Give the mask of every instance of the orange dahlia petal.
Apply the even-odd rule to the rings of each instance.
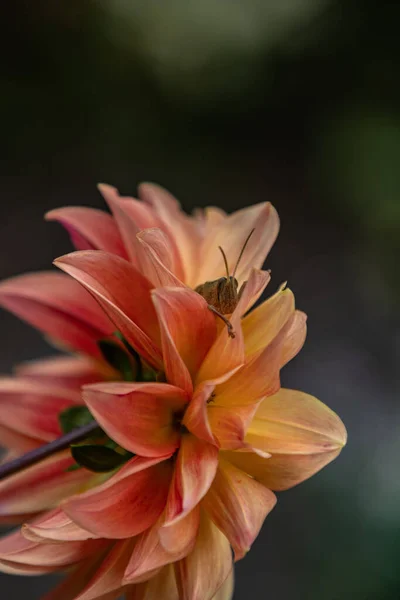
[[[185,558],[175,563],[175,570],[180,600],[211,600],[230,574],[232,569],[232,559],[229,541],[225,536],[204,513],[202,517],[197,540],[194,550]]]
[[[44,272],[40,273],[32,273],[11,278],[0,283],[0,306],[4,307],[43,332],[52,339],[72,350],[76,350],[97,357],[101,356],[97,344],[98,340],[111,334],[114,328],[111,322],[86,290],[72,279],[60,273]]]
[[[346,430],[340,418],[319,400],[305,393],[291,390],[281,389],[277,394],[264,400],[260,405],[252,422],[249,427],[245,440],[254,447],[272,454],[271,458],[265,459],[252,453],[233,452],[228,454],[230,460],[268,487],[275,490],[281,490],[289,488],[308,478],[334,459],[340,452],[346,441]]]
[[[139,534],[155,523],[164,508],[167,497],[171,474],[169,464],[160,458],[148,458],[134,457],[111,478],[103,484],[89,491],[71,498],[63,503],[62,508],[78,525],[100,537],[115,539],[126,538]]]
[[[69,206],[49,211],[45,216],[46,220],[51,221],[56,221],[63,225],[70,235],[71,239],[77,250],[103,250],[127,259],[127,254],[117,227],[112,217],[104,211],[92,208],[76,206]]]
[[[34,542],[63,541],[80,541],[96,537],[95,535],[81,528],[75,523],[60,509],[57,508],[52,511],[48,512],[29,523],[22,526],[22,533],[25,538]]]
[[[217,474],[209,491],[201,504],[213,521],[229,540],[235,552],[236,561],[243,558],[257,536],[267,515],[276,504],[276,497],[272,492],[227,461],[223,460],[219,463]]]
[[[211,346],[216,336],[216,327],[215,318],[207,306],[206,302],[199,294],[187,288],[165,288],[152,291],[153,301],[159,318],[166,376],[169,382],[183,389],[190,394],[193,390],[192,379],[196,374],[203,360]]]
[[[159,348],[159,331],[155,311],[150,299],[151,284],[128,262],[116,256],[100,251],[83,251],[69,254],[54,261],[57,266],[73,277],[89,291],[112,320],[115,326],[144,359],[154,366],[161,367],[161,354]]]
[[[174,254],[174,249],[169,238],[161,229],[152,228],[140,231],[136,236],[139,243],[140,252],[139,257],[141,270],[152,283],[156,287],[185,287],[181,280],[183,276]]]
[[[18,377],[27,378],[44,383],[56,384],[60,387],[70,388],[74,390],[79,390],[84,385],[97,382],[109,377],[116,376],[115,372],[104,363],[85,356],[54,356],[54,357],[24,362],[16,367],[15,372]]]
[[[243,320],[242,326],[245,338],[246,355],[251,356],[268,346],[279,333],[285,324],[294,312],[295,308],[294,296],[291,290],[282,285],[278,291],[248,314]]]
[[[182,436],[180,448],[176,460],[173,478],[171,484],[166,510],[165,521],[166,526],[182,518],[197,505],[207,492],[214,478],[218,464],[218,449],[214,446],[197,438],[190,434],[186,434]]]
[[[248,279],[252,268],[261,268],[267,255],[276,239],[279,229],[279,218],[271,203],[261,203],[237,211],[230,215],[217,226],[213,228],[204,240],[203,245],[202,262],[194,286],[207,281],[211,281],[225,275],[225,270],[222,258],[217,255],[218,245],[223,248],[228,259],[230,272],[232,272],[244,243],[250,232],[255,229],[245,249],[236,274],[237,279],[241,283]]]
[[[74,462],[68,450],[50,457],[37,464],[23,470],[7,478],[0,482],[0,516],[11,516],[26,513],[36,513],[53,507],[66,497],[78,493],[89,485],[92,479],[97,476],[85,469],[68,472],[66,471]]]
[[[142,456],[164,456],[174,452],[179,444],[180,434],[175,421],[175,414],[182,412],[189,399],[183,390],[172,385],[160,383],[137,383],[111,382],[91,385],[84,388],[83,398],[97,422],[111,438],[127,450]]]
[[[153,211],[161,221],[162,225],[159,225],[167,234],[177,250],[177,256],[181,266],[177,269],[176,274],[182,281],[193,287],[193,278],[198,269],[198,261],[199,249],[202,237],[195,223],[191,218],[181,211],[178,201],[166,190],[160,186],[150,183],[141,183],[138,189],[139,197],[146,205],[150,206]]]

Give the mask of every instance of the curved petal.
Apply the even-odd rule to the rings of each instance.
[[[3,463],[13,459],[20,454],[28,452],[43,444],[43,440],[31,437],[7,427],[3,425],[0,425],[0,434],[1,446],[7,449],[7,453],[3,454],[1,458],[1,463]]]
[[[272,492],[227,461],[223,460],[219,464],[218,471],[211,487],[204,499],[202,505],[218,528],[226,535],[235,553],[235,559],[239,560],[245,556],[257,536],[266,517],[276,503],[276,497]]]
[[[143,203],[131,197],[120,197],[117,188],[104,184],[100,184],[98,188],[112,212],[125,245],[126,250],[130,260],[135,267],[140,267],[139,255],[140,249],[136,236],[141,230],[160,226],[160,221],[151,209]]]
[[[93,576],[84,587],[80,594],[73,599],[75,600],[96,600],[114,591],[121,590],[122,586],[122,581],[125,570],[135,544],[135,540],[125,540],[117,542],[110,546],[110,550],[102,562],[97,568]],[[117,596],[120,596],[121,591]]]
[[[278,393],[266,399],[260,404],[248,430],[246,437],[254,447],[263,450],[272,454],[283,453],[299,454],[324,452],[342,448],[346,442],[346,431],[342,422],[338,416],[324,404],[311,395],[296,390],[282,389]]]
[[[260,203],[235,212],[222,221],[220,226],[213,228],[203,241],[202,263],[199,268],[194,286],[205,282],[214,280],[225,275],[224,263],[218,253],[219,245],[223,248],[228,259],[229,267],[232,274],[242,248],[247,237],[254,228],[254,231],[245,249],[236,273],[236,277],[240,283],[247,280],[252,268],[261,268],[279,232],[279,219],[276,211],[270,203]]]
[[[180,600],[176,584],[173,566],[168,565],[155,575],[148,581],[127,587],[125,592],[126,600],[153,600],[157,599],[168,600]]]
[[[18,365],[14,372],[19,377],[42,382],[44,384],[48,383],[77,391],[84,385],[94,383],[115,376],[115,372],[104,363],[92,359],[84,356],[56,356],[43,359],[30,361]]]
[[[152,525],[157,520],[165,506],[171,474],[170,465],[162,458],[153,459],[136,457],[131,460],[112,477],[101,486],[67,500],[62,506],[67,515],[80,526],[100,537],[115,539],[127,538],[138,534]]]
[[[69,254],[56,260],[55,264],[74,278],[86,288],[98,302],[121,333],[140,355],[152,365],[158,367],[162,367],[161,354],[159,347],[159,333],[156,315],[150,297],[150,283],[128,262],[116,256],[100,251],[84,251]]]
[[[203,383],[196,387],[194,393],[185,413],[182,423],[189,431],[199,438],[209,443],[216,445],[216,441],[213,435],[210,424],[208,420],[208,415],[207,404],[212,399],[215,387],[215,384]]]
[[[90,487],[91,483],[96,481],[96,475],[84,469],[67,472],[68,467],[72,466],[74,462],[68,449],[20,472],[15,474],[0,482],[0,515],[14,515],[40,512],[46,509],[52,508],[65,498]]]
[[[0,378],[0,424],[19,433],[38,440],[51,441],[62,434],[58,419],[59,413],[73,405],[81,403],[79,390],[70,390],[66,388],[53,386],[34,381],[10,377]]]
[[[202,209],[203,208],[198,208],[193,211],[193,216],[196,221],[197,226],[200,230],[203,237],[212,231],[212,229],[222,224],[223,221],[227,218],[228,214],[223,210],[218,207],[213,206],[209,206]]]
[[[269,488],[276,490],[287,489],[307,479],[334,459],[340,452],[346,441],[346,430],[340,418],[320,401],[310,395],[297,391],[282,389],[276,394],[264,400],[260,405],[246,435],[246,441],[255,448],[272,454],[271,458],[265,459],[252,453],[229,452],[229,460],[247,472]]]
[[[214,403],[219,406],[233,407],[254,404],[266,396],[270,396],[276,393],[280,387],[280,380],[279,376],[280,370],[291,358],[297,354],[304,342],[306,334],[306,315],[296,310],[270,344],[259,353],[254,355],[244,367],[238,371],[228,380],[216,388]]]
[[[178,202],[168,191],[158,185],[146,182],[139,185],[138,190],[140,199],[150,206],[162,223],[162,227],[177,248],[177,252],[181,262],[183,271],[182,276],[177,272],[178,277],[191,287],[196,287],[192,284],[198,268],[198,256],[202,238],[195,222],[182,211]]]
[[[103,540],[90,540],[57,544],[39,544],[28,540],[18,531],[2,538],[0,541],[0,570],[3,570],[3,564],[6,568],[9,562],[16,568],[20,567],[23,574],[25,566],[42,568],[44,573],[74,564],[79,560],[83,559],[89,556],[94,552],[101,550],[105,544]]]
[[[293,314],[295,310],[295,304],[293,292],[283,284],[276,293],[261,304],[252,311],[243,319],[242,326],[245,339],[246,352],[246,356],[252,356],[270,344]]]
[[[180,449],[177,456],[173,478],[171,484],[165,515],[165,526],[171,525],[181,519],[197,505],[207,492],[214,478],[218,464],[218,449],[214,446],[196,438],[192,434],[187,434],[182,436]]]
[[[23,525],[22,530],[23,536],[27,539],[38,543],[43,542],[49,542],[53,541],[58,542],[82,541],[96,537],[91,533],[81,528],[75,523],[60,509],[57,508],[52,511],[48,512],[29,523]]]
[[[245,286],[241,293],[239,301],[239,311],[242,316],[252,307],[262,294],[269,282],[271,277],[269,272],[253,268],[250,272],[248,281],[247,281]],[[244,336],[248,335],[243,328]],[[247,341],[245,336],[246,344],[247,349]]]
[[[230,573],[212,600],[232,600],[233,595],[234,591],[234,570],[232,569]]]
[[[195,385],[197,386],[203,383],[216,384],[220,383],[226,380],[242,366],[245,360],[244,349],[244,342],[241,324],[241,318],[239,304],[230,318],[235,334],[234,340],[229,336],[227,328],[222,322],[219,328],[219,333],[217,338],[207,354],[197,374]]]
[[[215,319],[203,298],[195,292],[186,288],[165,288],[152,291],[153,300],[160,323],[162,344],[166,375],[169,382],[183,389],[190,395],[193,390],[192,379],[196,374],[203,360],[211,346],[216,336],[216,328]]]
[[[111,438],[127,450],[142,456],[164,456],[175,451],[179,445],[180,433],[176,414],[182,413],[188,400],[186,394],[180,389],[172,385],[160,383],[116,383],[98,384],[86,387],[83,393],[83,398],[96,420]]]
[[[164,287],[168,286],[173,287],[185,287],[182,282],[183,276],[180,263],[177,265],[177,259],[174,255],[174,249],[169,238],[161,229],[152,228],[140,231],[136,236],[142,250],[140,257],[141,270],[152,283],[156,287]]]
[[[230,574],[232,567],[232,559],[230,546],[228,540],[207,516],[203,514],[196,545],[193,551],[185,558],[175,563],[175,570],[180,600],[211,600]]]
[[[244,440],[247,429],[257,409],[257,404],[253,404],[241,406],[229,407],[215,405],[211,402],[207,408],[207,415],[209,424],[214,438],[219,448],[224,449],[236,449],[244,447],[246,444]]]
[[[167,552],[181,554],[184,556],[192,550],[198,532],[200,521],[200,508],[198,504],[194,509],[190,511],[187,515],[174,524],[162,527],[158,530],[158,534],[161,545]]]
[[[102,356],[97,345],[98,340],[111,334],[115,328],[90,295],[76,282],[60,273],[44,272],[18,276],[4,281],[0,283],[0,306],[4,307],[43,332],[51,338],[63,344],[68,348],[98,357]]]
[[[44,217],[48,221],[56,221],[63,225],[70,235],[72,242],[77,250],[102,250],[122,257],[127,259],[127,254],[117,227],[112,217],[104,211],[92,208],[76,206],[70,206],[48,211]]]
[[[175,526],[159,529],[158,523],[152,528],[141,535],[134,549],[125,573],[124,583],[133,583],[138,580],[143,581],[150,578],[155,571],[186,556],[193,548],[196,541],[196,537],[199,525],[200,511],[198,507]],[[161,543],[161,539],[159,533],[164,530],[164,541],[168,541],[168,549]]]
[[[82,590],[95,573],[106,551],[104,550],[96,553],[92,556],[79,562],[76,566],[68,570],[69,574],[56,588],[54,588],[41,599],[44,600],[74,600],[76,597]],[[115,600],[112,598],[102,596],[96,600]]]

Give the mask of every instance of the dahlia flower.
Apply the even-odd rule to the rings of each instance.
[[[259,306],[252,308],[270,281],[270,272],[260,270],[279,230],[278,214],[269,203],[261,204],[228,215],[213,207],[190,217],[181,212],[177,201],[161,188],[146,183],[139,188],[140,200],[121,198],[113,187],[100,186],[113,216],[91,209],[70,207],[50,212],[46,218],[62,222],[78,250],[54,261],[65,274],[50,273],[21,276],[0,284],[0,303],[45,332],[56,343],[87,355],[93,379],[80,382],[74,367],[75,385],[83,385],[82,398],[91,415],[123,458],[122,466],[96,476],[80,469],[63,475],[82,474],[82,488],[65,487],[39,507],[13,508],[16,514],[57,507],[3,541],[0,548],[1,569],[22,572],[45,572],[74,566],[61,592],[49,597],[82,600],[117,598],[123,591],[130,600],[160,597],[189,600],[211,600],[221,587],[220,598],[231,597],[232,546],[236,561],[246,554],[276,501],[275,491],[285,490],[307,479],[336,457],[346,441],[346,431],[338,416],[313,396],[280,387],[280,369],[300,351],[306,336],[306,316],[295,308],[293,293],[284,285]],[[53,423],[77,398],[76,389],[65,383],[52,362],[26,371],[21,380],[32,390],[36,384],[56,401],[44,418],[33,412],[27,422],[18,407],[33,401],[19,398],[14,417],[7,420],[0,406],[0,425],[34,440],[45,441],[44,430],[58,436]],[[147,375],[127,380],[117,362],[107,366],[100,342],[113,336]],[[39,465],[15,476],[21,486],[34,469],[34,480],[40,485]],[[75,399],[56,396],[54,388],[68,389]]]

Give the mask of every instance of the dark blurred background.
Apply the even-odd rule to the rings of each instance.
[[[400,426],[398,363],[400,286],[397,280],[400,230],[400,167],[399,3],[368,0],[167,0],[60,0],[4,3],[6,14],[1,23],[5,62],[0,83],[3,161],[0,215],[0,277],[50,267],[53,258],[71,249],[66,234],[56,225],[42,222],[45,210],[68,204],[104,205],[94,185],[100,180],[117,186],[124,193],[133,195],[140,180],[154,180],[178,196],[186,210],[214,203],[229,211],[268,199],[279,209],[282,232],[267,262],[273,276],[270,293],[285,279],[296,294],[298,307],[309,313],[308,342],[300,355],[283,371],[283,385],[312,393],[338,412],[349,430],[349,443],[338,460],[305,484],[283,494],[248,556],[238,564],[235,600],[397,600],[400,596],[400,480],[399,476]],[[2,339],[1,370],[8,373],[14,363],[52,353],[39,334],[4,312],[0,316]],[[1,597],[37,599],[52,583],[50,579],[0,577]]]

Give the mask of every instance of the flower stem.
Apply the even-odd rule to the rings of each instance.
[[[69,448],[71,444],[79,442],[87,438],[100,427],[95,420],[91,423],[75,429],[51,442],[39,447],[0,466],[0,481],[23,470],[62,450]]]

